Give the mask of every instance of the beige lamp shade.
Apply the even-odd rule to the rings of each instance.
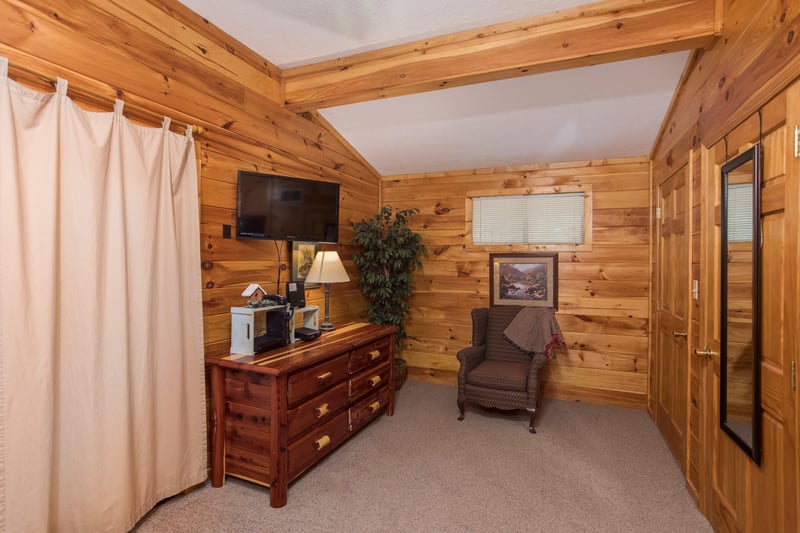
[[[324,322],[319,326],[321,330],[327,331],[335,329],[334,325],[331,323],[329,313],[330,287],[330,283],[348,282],[349,278],[343,264],[340,259],[337,252],[333,251],[320,251],[316,255],[310,270],[305,280],[306,283],[321,283],[324,287],[325,302],[324,313]]]
[[[321,251],[317,253],[310,270],[305,280],[306,283],[333,283],[346,282],[350,281],[341,259],[336,251]]]

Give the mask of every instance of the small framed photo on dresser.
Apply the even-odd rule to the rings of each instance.
[[[316,242],[292,241],[291,266],[291,282],[304,282],[310,270],[317,252],[320,250],[320,243]],[[305,284],[306,288],[311,287],[318,287],[318,284]]]

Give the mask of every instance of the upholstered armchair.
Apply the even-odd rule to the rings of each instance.
[[[472,309],[472,346],[461,349],[457,354],[460,367],[458,374],[458,406],[460,413],[458,420],[463,420],[465,402],[469,400],[486,407],[508,410],[524,409],[530,414],[529,431],[535,434],[534,421],[540,394],[540,372],[555,347],[564,344],[560,329],[555,321],[553,310],[548,308],[526,308],[527,323],[520,325],[518,315],[523,308],[515,306],[495,306],[487,308]],[[526,335],[535,330],[535,337],[547,340],[521,347],[507,338],[504,334],[516,318],[517,331],[523,330]],[[525,340],[518,343],[525,345]]]

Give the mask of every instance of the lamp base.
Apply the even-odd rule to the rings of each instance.
[[[323,331],[330,331],[335,329],[335,326],[331,323],[326,321],[321,324],[320,323],[319,329]]]

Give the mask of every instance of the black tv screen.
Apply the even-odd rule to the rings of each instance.
[[[237,238],[250,239],[288,240],[338,243],[339,184],[335,183],[239,170],[237,182]]]

